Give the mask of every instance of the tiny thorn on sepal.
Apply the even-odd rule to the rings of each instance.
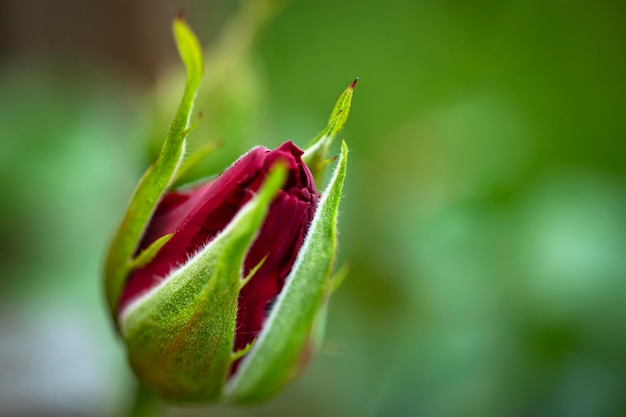
[[[353,89],[354,89],[354,88],[356,85],[359,79],[359,77],[356,77],[354,81],[351,83],[350,88]]]
[[[182,8],[178,10],[175,16],[175,19],[178,20],[184,20],[185,14],[184,8],[183,10]]]
[[[324,168],[328,165],[336,161],[337,157],[338,156],[333,156],[335,157],[327,158],[322,164],[322,168]]]
[[[201,114],[199,114],[198,118],[193,123],[188,126],[188,128],[183,131],[182,134],[186,136],[190,134],[200,123],[202,119]]]

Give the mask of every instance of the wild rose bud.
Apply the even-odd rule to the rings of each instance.
[[[354,83],[339,97],[327,126],[304,152],[289,141],[272,151],[259,146],[244,155],[215,180],[188,188],[170,191],[182,164],[192,105],[202,70],[202,54],[196,38],[180,17],[173,25],[179,50],[187,71],[187,85],[181,104],[157,159],[142,178],[109,251],[105,273],[105,286],[108,305],[116,326],[126,345],[131,366],[142,382],[165,399],[176,401],[209,401],[246,402],[264,399],[275,392],[298,372],[309,349],[320,335],[329,294],[336,283],[331,279],[336,251],[336,225],[339,202],[347,164],[347,150],[344,143],[332,177],[321,196],[317,192],[315,179],[321,179],[328,147],[347,119]]]

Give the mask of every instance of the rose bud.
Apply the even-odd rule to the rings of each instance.
[[[286,142],[274,151],[259,146],[247,153],[217,179],[184,191],[174,191],[165,195],[157,207],[139,246],[139,251],[144,250],[159,238],[171,233],[172,237],[162,247],[156,256],[146,265],[133,271],[126,282],[119,307],[120,315],[136,299],[158,285],[173,270],[182,265],[209,242],[231,222],[237,213],[257,192],[273,166],[277,163],[283,163],[288,168],[287,179],[272,201],[261,228],[246,255],[243,270],[244,277],[250,275],[250,279],[241,290],[238,297],[234,350],[241,350],[254,341],[260,330],[268,309],[282,288],[296,258],[314,214],[319,196],[310,170],[301,160],[302,151],[291,142]],[[251,273],[257,265],[257,270]]]
[[[287,142],[275,150],[258,147],[249,152],[215,180],[185,191],[176,191],[166,194],[158,205],[139,246],[139,251],[144,250],[158,239],[169,234],[173,235],[161,248],[156,256],[146,265],[133,271],[129,277],[123,290],[119,308],[119,315],[124,317],[126,309],[136,300],[170,278],[171,273],[182,267],[231,223],[234,217],[257,192],[275,163],[283,163],[287,168],[287,179],[272,201],[259,232],[247,252],[243,265],[243,276],[250,277],[240,290],[237,298],[234,342],[233,351],[241,351],[256,339],[271,305],[280,292],[296,258],[316,209],[318,195],[311,172],[301,159],[302,151],[291,142]],[[138,374],[144,373],[144,368],[148,368],[146,377],[150,377],[153,358],[147,358],[144,352],[136,358],[130,357]],[[231,364],[230,373],[235,371],[240,361],[236,361]],[[169,371],[166,376],[169,384],[173,382]]]
[[[338,204],[346,165],[345,150],[327,191],[319,200],[311,172],[301,160],[302,151],[290,141],[272,151],[259,147],[246,154],[215,180],[185,191],[174,191],[165,195],[157,207],[138,248],[140,254],[164,236],[170,236],[150,261],[130,274],[123,288],[118,307],[118,324],[127,345],[130,363],[137,376],[147,385],[166,399],[184,401],[218,400],[247,401],[262,399],[272,394],[299,370],[302,356],[310,342],[315,320],[328,295],[335,248],[335,227]]]
[[[347,149],[344,143],[333,173],[322,194],[318,194],[316,186],[321,180],[330,143],[344,125],[349,111],[354,83],[343,92],[334,108],[327,126],[304,151],[289,141],[272,151],[260,146],[252,149],[214,180],[174,190],[170,190],[183,164],[196,157],[185,158],[186,138],[191,129],[189,122],[193,102],[202,71],[202,52],[196,38],[180,17],[174,21],[174,32],[181,57],[187,71],[187,82],[183,98],[158,157],[139,183],[124,219],[109,249],[104,276],[107,301],[115,326],[125,343],[131,367],[143,384],[166,400],[181,402],[196,401],[248,402],[266,399],[297,374],[312,347],[319,343],[329,296],[339,280],[332,276],[336,250],[336,228],[338,209],[347,163]]]

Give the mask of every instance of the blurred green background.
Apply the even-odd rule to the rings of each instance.
[[[171,18],[181,6],[207,49],[207,68],[197,108],[204,113],[200,128],[190,137],[194,145],[217,139],[222,146],[195,174],[218,171],[254,144],[276,145],[289,138],[304,146],[324,125],[336,98],[355,76],[360,76],[345,136],[351,151],[340,225],[340,259],[351,263],[351,274],[331,302],[326,343],[302,376],[267,403],[250,407],[169,408],[170,416],[626,416],[626,145],[626,9],[624,1],[293,1],[285,3],[215,1],[158,1],[0,0],[0,416],[122,416],[132,394],[132,381],[121,346],[107,319],[99,284],[103,254],[137,180],[159,146],[180,96],[183,80],[170,32]]]

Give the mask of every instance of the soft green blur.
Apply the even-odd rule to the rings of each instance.
[[[223,38],[209,48],[204,85],[197,107],[204,117],[192,140],[196,144],[215,139],[221,146],[195,175],[223,169],[235,156],[256,144],[274,146],[289,138],[303,146],[323,128],[335,99],[356,76],[360,76],[344,136],[351,151],[340,223],[340,258],[350,263],[350,275],[331,301],[326,342],[301,377],[266,404],[250,407],[169,408],[170,416],[417,416],[421,417],[618,416],[626,413],[626,151],[626,54],[626,8],[618,1],[574,2],[352,1],[310,0],[266,8],[249,4],[226,27]],[[131,380],[122,349],[107,318],[99,281],[104,251],[148,158],[143,148],[162,139],[182,89],[179,62],[151,89],[134,88],[133,79],[116,72],[60,68],[53,72],[22,62],[4,62],[0,72],[0,272],[0,417],[33,411],[39,415],[113,415],[129,403]],[[191,25],[200,28],[211,5],[186,10]]]

